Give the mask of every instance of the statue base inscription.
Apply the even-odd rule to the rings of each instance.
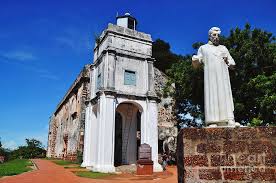
[[[254,182],[261,182],[272,183],[276,182],[276,127],[254,127],[232,128],[223,128],[186,128],[181,130],[178,136],[177,154],[178,178],[178,183],[208,183],[214,182],[218,183],[229,182],[241,183]]]

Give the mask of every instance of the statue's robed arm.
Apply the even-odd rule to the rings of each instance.
[[[193,55],[192,60],[192,64],[194,68],[198,68],[200,65],[204,63],[203,59],[202,48],[201,46],[198,50],[198,51],[197,55]]]

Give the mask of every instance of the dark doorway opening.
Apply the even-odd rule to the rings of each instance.
[[[67,156],[68,141],[68,134],[65,134],[63,137],[64,144],[63,145],[63,158],[66,158]]]
[[[137,130],[136,135],[137,133],[136,137],[137,141],[136,158],[138,161],[138,156],[139,148],[141,144],[141,114],[139,110],[137,113]]]
[[[114,166],[120,166],[122,163],[122,115],[121,117],[120,113],[116,112],[115,121],[115,142],[114,159]]]

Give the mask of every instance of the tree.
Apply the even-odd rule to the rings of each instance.
[[[2,147],[1,137],[0,140],[0,156],[4,156],[4,159],[5,161],[9,159],[9,156],[10,150]],[[1,164],[1,160],[0,162]]]
[[[275,78],[276,62],[276,48],[275,37],[270,33],[257,28],[252,30],[249,24],[246,24],[244,29],[242,30],[238,28],[231,30],[229,37],[222,37],[222,44],[228,47],[230,52],[237,64],[235,71],[231,73],[231,82],[233,93],[235,108],[235,116],[236,120],[241,122],[244,124],[251,123],[253,119],[257,119],[263,121],[262,125],[275,123],[275,104],[275,97],[276,93],[275,86]]]
[[[276,93],[275,88],[276,52],[276,47],[275,38],[271,33],[258,29],[251,29],[250,25],[246,24],[243,30],[238,28],[230,30],[230,35],[227,37],[221,37],[221,43],[226,46],[229,50],[236,63],[236,69],[230,72],[232,90],[235,108],[235,120],[243,124],[252,123],[252,125],[262,125],[275,123],[275,109]],[[186,57],[181,57],[182,61],[173,63],[170,69],[166,72],[170,78],[168,85],[175,82],[176,90],[172,94],[176,100],[177,109],[177,113],[182,123],[188,126],[197,126],[201,124],[198,122],[204,122],[204,112],[203,97],[204,93],[203,86],[203,73],[202,68],[198,70],[193,70],[191,66],[191,56],[187,55]],[[196,49],[204,43],[199,42],[192,45]],[[193,118],[187,118],[190,114]]]
[[[1,137],[0,140],[0,156],[3,156],[5,153],[3,147],[2,149]]]
[[[22,158],[26,159],[35,158],[41,158],[45,157],[46,153],[46,150],[42,148],[42,144],[39,140],[33,139],[25,139],[27,145],[25,146],[19,146],[18,149],[14,150],[12,153],[12,157],[15,158]]]
[[[244,101],[245,105],[253,105],[247,107],[251,111],[247,112],[251,115],[251,125],[256,126],[264,124],[273,124],[273,121],[275,126],[276,118],[276,108],[275,110],[276,102],[276,94],[275,90],[276,82],[276,73],[272,74],[274,75],[268,76],[261,74],[252,79],[244,86],[244,90],[245,98],[250,98],[250,96],[255,96],[248,101]]]
[[[27,147],[32,148],[42,148],[42,144],[39,140],[33,139],[25,139],[27,144]]]
[[[182,57],[171,52],[170,48],[170,44],[160,39],[157,39],[157,40],[153,42],[152,51],[152,56],[157,60],[154,62],[154,66],[163,72],[164,72],[171,67],[173,63],[177,63],[181,58]]]
[[[202,68],[198,70],[192,69],[191,64],[191,56],[185,56],[181,62],[173,64],[171,68],[167,70],[167,74],[169,78],[166,89],[163,91],[173,96],[176,102],[175,104],[176,109],[176,113],[178,117],[179,121],[187,126],[201,126],[203,117],[204,117],[203,112],[203,92],[202,94],[203,88],[203,72]],[[169,86],[174,83],[175,85],[175,90],[169,90]]]

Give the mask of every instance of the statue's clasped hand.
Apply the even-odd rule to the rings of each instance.
[[[228,60],[228,57],[223,57],[223,59],[227,66],[232,70],[234,69],[234,65],[230,64]]]
[[[227,57],[223,57],[224,62],[229,66],[228,58]]]

